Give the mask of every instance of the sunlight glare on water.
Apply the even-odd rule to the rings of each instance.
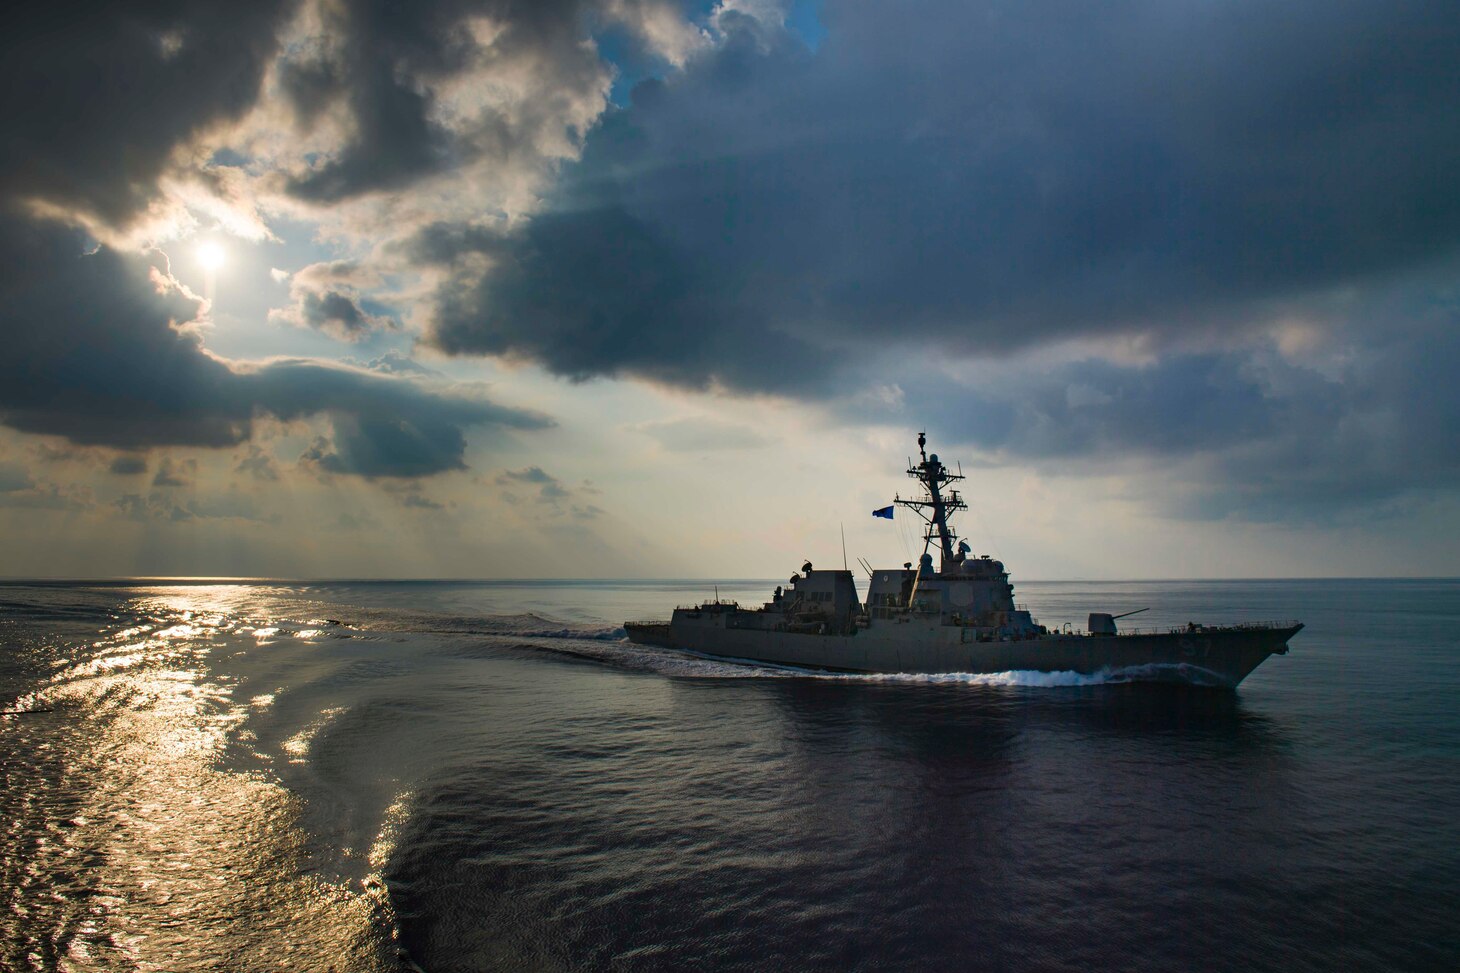
[[[299,851],[308,838],[298,829],[299,799],[262,774],[228,769],[228,744],[249,716],[251,699],[237,696],[239,682],[219,672],[208,656],[237,650],[238,620],[205,589],[147,594],[119,606],[130,622],[58,659],[44,687],[25,698],[25,709],[48,709],[60,719],[11,719],[4,728],[7,753],[24,757],[6,760],[6,969],[127,968],[150,970],[264,967],[265,954],[338,957],[336,969],[362,969],[378,961],[381,901],[304,866]],[[258,962],[238,962],[252,952]]]
[[[430,970],[769,968],[1229,969],[1453,969],[1460,882],[1460,728],[1456,582],[1364,583],[1365,599],[1344,582],[1024,584],[1021,593],[1046,623],[1151,605],[1159,623],[1300,615],[1308,625],[1287,657],[1269,660],[1235,693],[1044,673],[842,676],[732,663],[625,643],[621,623],[708,595],[699,582],[287,584],[0,585],[0,756],[3,760],[0,967],[9,970],[390,970],[412,962]],[[725,582],[721,594],[751,603],[770,585]]]

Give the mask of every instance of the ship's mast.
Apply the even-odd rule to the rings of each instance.
[[[925,548],[937,540],[942,556],[940,571],[949,571],[956,562],[954,548],[957,535],[948,527],[947,518],[950,513],[967,508],[958,491],[950,488],[944,496],[943,486],[965,479],[962,475],[950,472],[939,460],[936,454],[929,456],[926,450],[926,433],[920,432],[918,438],[921,462],[907,470],[908,476],[919,481],[927,493],[926,499],[908,500],[897,499],[896,503],[917,512],[926,521]]]

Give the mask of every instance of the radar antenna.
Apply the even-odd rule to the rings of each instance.
[[[898,499],[894,502],[915,512],[926,522],[924,555],[936,539],[942,556],[940,572],[948,572],[959,559],[954,552],[958,535],[949,527],[948,518],[951,513],[968,508],[957,489],[943,489],[965,478],[961,473],[953,473],[941,463],[936,453],[929,455],[926,450],[926,434],[924,430],[917,435],[921,462],[907,470],[907,475],[921,484],[926,494],[924,498],[909,500]]]

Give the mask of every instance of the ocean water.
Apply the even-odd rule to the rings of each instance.
[[[1143,624],[1299,617],[1308,627],[1234,691],[1012,673],[993,677],[845,677],[729,665],[626,644],[620,624],[712,595],[709,583],[608,582],[426,583],[8,583],[0,586],[0,970],[1089,970],[1460,970],[1460,581],[1021,583],[1017,595],[1045,624],[1082,623],[1087,611],[1152,607]],[[719,596],[756,602],[772,582],[720,584]]]

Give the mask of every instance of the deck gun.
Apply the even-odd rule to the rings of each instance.
[[[1115,620],[1148,611],[1148,607],[1116,615],[1105,613],[1090,613],[1088,621],[1088,632],[1092,635],[1117,635]]]

